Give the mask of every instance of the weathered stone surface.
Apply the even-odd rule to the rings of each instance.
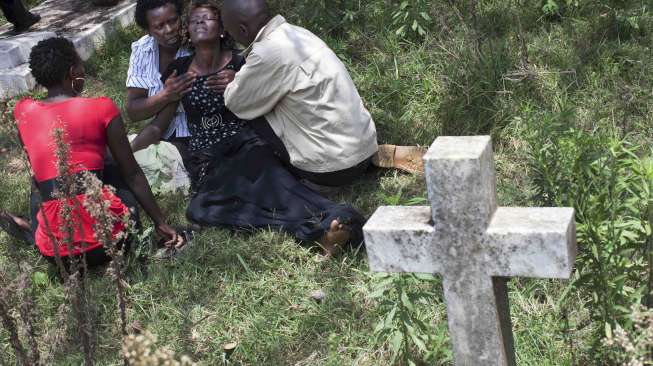
[[[33,76],[31,74],[28,64],[24,64],[11,69],[0,70],[0,99],[11,97],[18,94],[27,93],[36,86]]]
[[[55,36],[55,33],[51,32],[33,32],[0,40],[0,69],[7,69],[15,67],[28,62],[31,49],[35,44],[44,39]]]
[[[71,39],[82,59],[87,60],[104,41],[109,34],[116,30],[118,26],[124,27],[132,24],[135,10],[136,0],[122,0],[117,5],[110,7],[93,6],[89,0],[47,0],[32,10],[42,17],[41,21],[33,26],[30,32],[19,35],[12,35],[10,31],[12,27],[9,23],[0,28],[0,69],[12,68],[27,62],[30,49],[36,43],[42,39],[57,35]],[[0,74],[10,73],[0,85],[0,97],[4,98],[11,97],[28,91],[35,86],[33,81],[28,80],[32,76],[26,75],[24,80],[20,81],[17,73],[5,70],[0,70]],[[31,86],[26,91],[23,86]]]
[[[126,27],[133,23],[135,8],[135,2],[127,1],[123,1],[121,4],[111,8],[111,11],[107,14],[98,15],[93,22],[79,24],[79,32],[74,33],[69,31],[65,32],[65,36],[73,41],[78,52],[84,61],[90,58],[97,48],[104,42],[107,37],[119,27]]]
[[[396,272],[440,273],[443,269],[440,254],[442,249],[438,247],[438,243],[434,241],[434,228],[431,222],[431,211],[429,207],[380,207],[368,221],[364,228],[365,238],[370,269],[375,271]]]
[[[424,156],[427,185],[431,207],[380,207],[365,226],[364,230],[370,267],[373,271],[438,273],[442,275],[450,332],[453,342],[456,365],[515,365],[506,283],[506,277],[517,276],[551,278],[569,278],[576,253],[574,211],[570,208],[498,208],[496,203],[495,174],[491,141],[489,136],[470,137],[439,137]]]
[[[497,209],[486,232],[485,245],[491,257],[497,259],[491,261],[492,265],[487,267],[487,272],[494,276],[511,276],[566,279],[570,277],[576,252],[574,210],[570,208],[501,208]]]

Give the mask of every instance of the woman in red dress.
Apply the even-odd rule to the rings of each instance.
[[[93,98],[79,97],[84,85],[84,67],[72,43],[64,38],[52,38],[39,42],[32,50],[30,56],[30,67],[37,82],[47,88],[47,98],[40,100],[25,98],[16,104],[14,114],[21,140],[29,159],[41,202],[32,230],[35,243],[42,255],[53,263],[56,248],[63,259],[84,254],[88,265],[92,266],[108,262],[109,258],[94,232],[95,220],[84,207],[85,193],[83,187],[76,187],[72,201],[75,208],[69,219],[61,216],[67,201],[56,194],[62,189],[57,164],[55,130],[61,131],[68,150],[68,173],[78,179],[85,172],[90,172],[107,183],[124,182],[125,187],[118,187],[115,194],[105,187],[101,193],[110,213],[114,215],[113,236],[125,231],[125,223],[131,212],[133,218],[137,211],[133,202],[135,197],[154,222],[157,232],[164,237],[168,245],[181,245],[181,239],[171,227],[166,224],[164,215],[155,201],[146,179],[135,160],[127,139],[120,111],[110,99],[105,97]],[[121,179],[105,167],[106,146],[120,168]],[[63,227],[72,218],[74,236],[71,254]],[[5,213],[5,219],[12,219],[16,225],[25,229],[25,222]]]

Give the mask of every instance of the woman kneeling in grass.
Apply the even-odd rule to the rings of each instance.
[[[64,38],[52,38],[39,42],[32,50],[30,56],[30,67],[37,82],[47,88],[47,98],[40,100],[25,98],[17,103],[14,112],[21,141],[29,159],[41,203],[34,222],[35,226],[33,230],[26,221],[6,213],[1,214],[5,227],[13,228],[14,234],[22,232],[33,237],[36,245],[44,257],[54,263],[56,252],[67,264],[71,256],[84,255],[89,266],[99,265],[110,260],[96,234],[94,225],[96,221],[84,206],[87,187],[78,183],[85,175],[92,174],[104,181],[116,185],[117,193],[102,187],[101,198],[113,219],[112,235],[117,236],[126,230],[125,223],[131,212],[136,215],[135,197],[154,222],[158,233],[164,237],[168,245],[182,245],[174,229],[167,225],[163,214],[155,201],[145,177],[135,160],[128,142],[119,109],[108,97],[84,98],[79,96],[84,86],[84,67],[72,43]],[[65,187],[59,172],[62,157],[57,155],[57,144],[66,146],[68,166],[64,167],[74,179],[71,187]],[[109,169],[105,169],[105,155],[107,144],[122,173],[117,176]],[[59,192],[67,192],[74,198],[62,198]],[[67,204],[73,206],[73,213],[65,214]],[[66,243],[71,235],[64,228],[72,229],[72,243]]]
[[[269,145],[248,126],[257,121],[242,121],[225,107],[223,94],[210,89],[206,84],[207,79],[225,69],[238,71],[245,61],[241,55],[227,46],[226,37],[220,19],[219,8],[213,1],[192,1],[189,10],[188,32],[195,51],[194,55],[175,59],[163,74],[163,82],[172,75],[182,75],[188,72],[197,75],[189,92],[180,99],[187,114],[191,136],[189,145],[190,153],[188,168],[194,193],[187,210],[188,220],[204,226],[220,226],[240,228],[277,228],[292,234],[301,241],[318,242],[331,255],[340,247],[351,241],[360,239],[363,217],[349,205],[337,204],[321,196],[301,183],[283,164]],[[171,103],[151,122],[165,132],[173,118],[177,105]]]

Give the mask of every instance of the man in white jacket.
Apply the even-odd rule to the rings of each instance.
[[[295,174],[308,181],[323,186],[340,186],[350,184],[366,170],[371,162],[384,167],[395,167],[407,170],[420,170],[423,149],[408,147],[384,146],[379,150],[375,125],[358,92],[345,66],[324,42],[308,30],[290,24],[280,15],[272,17],[264,0],[225,0],[223,8],[222,17],[225,28],[236,41],[246,46],[246,63],[226,89],[225,94],[226,106],[239,117],[246,120],[254,120],[263,115],[265,121],[259,120],[251,124],[290,165]]]

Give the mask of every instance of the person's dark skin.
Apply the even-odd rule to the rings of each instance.
[[[130,118],[135,121],[144,120],[152,117],[161,111],[170,104],[175,104],[188,92],[197,75],[192,72],[188,72],[183,75],[173,74],[167,79],[163,91],[148,98],[148,90],[139,88],[128,88],[126,108]],[[159,46],[159,73],[164,72],[175,57],[181,44],[180,30],[181,26],[180,16],[173,4],[167,4],[161,7],[147,11],[148,32],[156,41]],[[166,129],[161,130],[157,125],[147,125],[132,143],[133,151],[137,151],[159,141]],[[223,93],[227,86],[234,78],[235,72],[228,70],[223,71],[207,80],[207,87]],[[174,114],[166,114],[171,120]]]
[[[226,31],[230,34],[232,38],[242,45],[247,46],[253,42],[260,31],[272,18],[268,10],[265,0],[227,0],[223,2],[222,15],[222,21]]]
[[[195,56],[188,70],[196,75],[205,75],[217,72],[221,70],[231,61],[232,55],[231,50],[223,50],[221,46],[221,35],[223,31],[219,19],[219,15],[214,13],[213,9],[202,7],[193,9],[189,15],[189,31],[192,42],[195,48]],[[156,129],[156,133],[159,134],[167,130],[177,108],[179,100],[166,106],[155,118],[148,127],[152,130]],[[133,150],[137,152],[142,145],[133,143],[139,141],[133,140],[132,145]]]
[[[219,42],[219,37],[223,30],[219,20],[207,20],[211,18],[217,18],[218,14],[207,8],[196,8],[191,13],[189,17],[189,33],[196,50],[196,54],[190,66],[190,70],[194,71],[199,75],[206,75],[221,69],[231,60],[231,52],[225,52],[221,51],[220,47],[215,47],[216,41]],[[337,253],[348,240],[351,233],[349,229],[337,219],[332,221],[329,228],[318,242],[324,249],[328,257]],[[175,107],[167,107],[160,115],[174,113]],[[269,17],[264,16],[258,19],[262,23],[261,27],[269,21]],[[159,115],[157,117],[153,123],[159,123]],[[193,21],[203,18],[207,21]],[[253,40],[258,32],[258,30],[251,39]]]
[[[130,148],[121,116],[117,116],[110,123],[107,129],[107,138],[108,146],[114,158],[120,167],[122,175],[126,183],[145,211],[154,222],[157,233],[166,239],[166,246],[173,246],[178,247],[183,245],[183,239],[177,232],[166,223],[164,215],[155,200],[145,176],[136,161]],[[84,88],[84,68],[80,58],[70,70],[60,84],[47,89],[47,98],[41,102],[45,103],[60,102],[78,96]]]
[[[195,77],[191,72],[184,75],[174,75],[168,79],[162,92],[148,98],[148,90],[139,88],[128,88],[126,108],[130,118],[136,121],[150,118],[163,109],[167,104],[177,101],[188,91]],[[159,47],[159,71],[163,72],[175,58],[181,43],[181,18],[173,4],[167,4],[161,7],[147,11],[148,32],[155,40]]]

